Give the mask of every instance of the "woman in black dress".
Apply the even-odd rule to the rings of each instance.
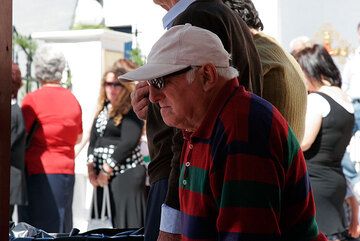
[[[22,86],[22,82],[20,69],[18,65],[12,62],[12,70],[11,93],[11,151],[10,188],[10,209],[9,216],[11,221],[14,208],[14,205],[27,205],[27,196],[25,178],[25,164],[24,160],[25,154],[25,143],[26,137],[25,126],[21,110],[17,102],[17,96],[19,88]]]
[[[97,111],[91,131],[88,152],[88,172],[90,181],[95,188],[98,194],[98,202],[101,206],[103,186],[109,185],[112,219],[114,228],[138,228],[143,226],[145,211],[145,182],[146,172],[145,168],[142,164],[143,160],[138,150],[138,146],[143,127],[143,122],[137,118],[131,107],[130,98],[130,94],[134,88],[134,84],[119,82],[117,77],[125,73],[125,69],[117,67],[113,67],[103,75],[98,103]]]
[[[346,232],[346,228],[344,224],[344,213],[343,206],[346,190],[346,181],[342,171],[341,162],[343,156],[351,137],[354,120],[354,110],[351,103],[351,99],[341,90],[341,78],[340,73],[326,49],[318,44],[304,49],[295,55],[306,76],[305,84],[309,93],[308,98],[304,139],[301,141],[301,147],[304,152],[307,164],[316,206],[316,218],[320,231],[326,234],[329,240],[345,240]]]

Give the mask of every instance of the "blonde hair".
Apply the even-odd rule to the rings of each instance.
[[[115,61],[112,67],[115,68],[121,68],[125,69],[126,73],[127,72],[131,71],[139,67],[137,64],[130,60],[124,59],[120,59],[116,61]]]
[[[109,117],[113,119],[116,126],[120,124],[124,115],[128,113],[131,108],[131,101],[130,96],[131,92],[135,89],[135,84],[132,82],[121,82],[123,87],[121,92],[117,98],[114,104],[109,112]],[[113,67],[106,71],[103,75],[101,82],[100,92],[97,105],[96,117],[102,111],[107,102],[106,94],[105,89],[105,81],[106,77],[109,73],[113,73],[116,80],[117,80],[119,76],[124,74],[128,71],[124,68],[114,64]]]

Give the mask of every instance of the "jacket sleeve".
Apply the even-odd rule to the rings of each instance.
[[[180,160],[182,149],[183,141],[182,134],[181,130],[177,129],[174,128],[173,145],[172,147],[173,155],[171,162],[171,169],[169,177],[167,195],[165,200],[165,204],[168,206],[178,210],[180,209],[179,198],[178,194],[179,190],[178,191],[179,186],[178,185],[179,181],[180,169]]]
[[[106,154],[105,161],[113,168],[117,165],[122,164],[131,153],[138,143],[142,133],[143,122],[137,118],[134,112],[130,109],[129,113],[124,116],[119,126],[114,126],[114,123],[112,119],[108,120],[107,126],[103,136],[99,135],[96,130],[96,121],[95,119],[90,133],[90,141],[88,151],[88,160],[89,162],[93,161],[97,162],[97,158],[102,155],[101,150],[104,148],[112,149],[110,155]]]
[[[135,113],[131,110],[123,119],[120,125],[121,137],[116,139],[114,143],[115,147],[114,153],[112,159],[112,163],[108,163],[112,167],[119,164],[123,164],[126,158],[131,154],[133,150],[139,143],[140,138],[142,134],[143,122],[136,117]]]
[[[96,119],[94,119],[93,122],[92,127],[90,131],[89,144],[87,152],[88,159],[87,157],[87,162],[94,162],[94,151],[95,145],[97,141],[98,136],[96,132],[96,126],[95,128]]]

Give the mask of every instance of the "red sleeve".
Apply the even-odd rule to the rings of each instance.
[[[27,133],[30,131],[31,127],[36,119],[35,106],[35,104],[33,100],[30,95],[26,95],[22,102],[22,106],[21,108],[25,124],[25,128]]]

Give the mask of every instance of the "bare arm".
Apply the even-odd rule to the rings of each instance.
[[[75,145],[75,157],[77,157],[87,143],[88,143],[89,139],[89,133],[87,133],[84,135],[82,134],[78,136],[77,143],[76,141],[77,145]]]
[[[315,106],[308,98],[308,102],[305,121],[305,131],[303,139],[301,143],[301,149],[304,151],[308,150],[311,146],[315,140],[320,130],[322,122],[322,117],[321,110]]]
[[[359,206],[359,205],[355,197],[356,196],[351,196],[347,198],[346,201],[349,205],[351,209],[351,219],[350,224],[348,230],[349,234],[354,238],[358,238],[360,234],[360,229],[358,220]]]
[[[79,144],[81,142],[83,135],[82,133],[78,135],[76,142],[76,144]]]

